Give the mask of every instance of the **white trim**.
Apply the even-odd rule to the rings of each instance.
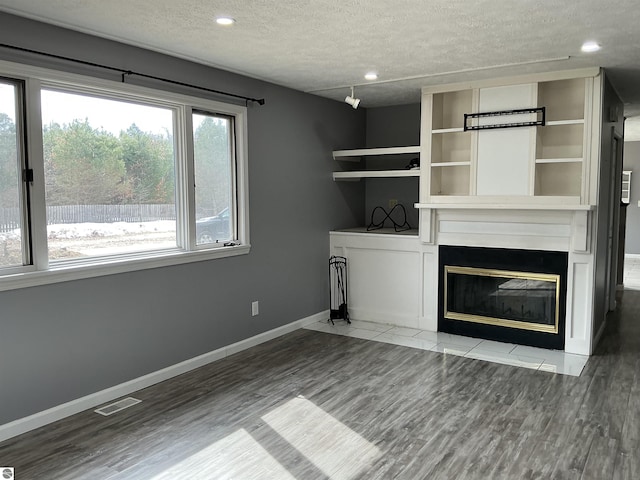
[[[27,432],[86,410],[91,409],[105,403],[193,370],[208,364],[304,327],[308,325],[328,318],[330,313],[326,310],[257,335],[165,368],[94,393],[85,396],[0,426],[0,442],[4,441]]]
[[[629,258],[630,259],[640,259],[640,254],[631,254],[625,253],[624,256],[625,259]]]
[[[137,254],[134,258],[125,256],[119,257],[91,258],[89,263],[61,264],[42,271],[29,271],[13,274],[7,274],[0,276],[0,291],[4,291],[102,276],[196,262],[246,254],[250,253],[251,245],[235,245],[237,246],[221,247],[214,249],[194,251],[182,251],[174,250],[167,252],[152,252],[147,255]]]

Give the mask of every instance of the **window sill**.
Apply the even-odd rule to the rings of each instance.
[[[17,273],[0,276],[0,291],[4,291],[56,283],[109,275],[163,267],[203,261],[240,255],[249,254],[251,245],[238,245],[206,250],[189,252],[173,250],[168,252],[154,252],[127,258],[100,258],[88,259],[83,262],[68,262],[51,265],[47,271],[33,271]]]

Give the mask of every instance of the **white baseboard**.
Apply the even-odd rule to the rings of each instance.
[[[0,426],[0,442],[54,422],[83,411],[114,400],[126,395],[182,374],[291,332],[310,324],[328,318],[329,312],[327,310],[293,322],[207,353],[123,383],[68,402]]]
[[[356,320],[368,321],[376,323],[385,324],[401,327],[414,328],[420,328],[420,321],[418,317],[413,315],[393,313],[393,314],[382,313],[378,311],[365,309],[349,306],[348,310],[351,319]]]

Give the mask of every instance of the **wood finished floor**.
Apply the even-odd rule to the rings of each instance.
[[[580,377],[571,377],[303,329],[134,394],[144,402],[108,418],[85,412],[0,444],[0,465],[16,467],[16,479],[166,480],[185,479],[404,479],[640,479],[640,291],[624,291],[618,312],[610,317],[605,335]]]

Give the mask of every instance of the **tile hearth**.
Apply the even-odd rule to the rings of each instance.
[[[350,325],[340,320],[336,320],[335,326],[325,320],[307,325],[306,329],[322,332],[393,344],[451,355],[455,355],[490,362],[579,377],[589,357],[581,355],[569,354],[562,351],[545,349],[468,337],[439,332],[424,331],[417,329],[393,326],[365,321],[353,320]]]

